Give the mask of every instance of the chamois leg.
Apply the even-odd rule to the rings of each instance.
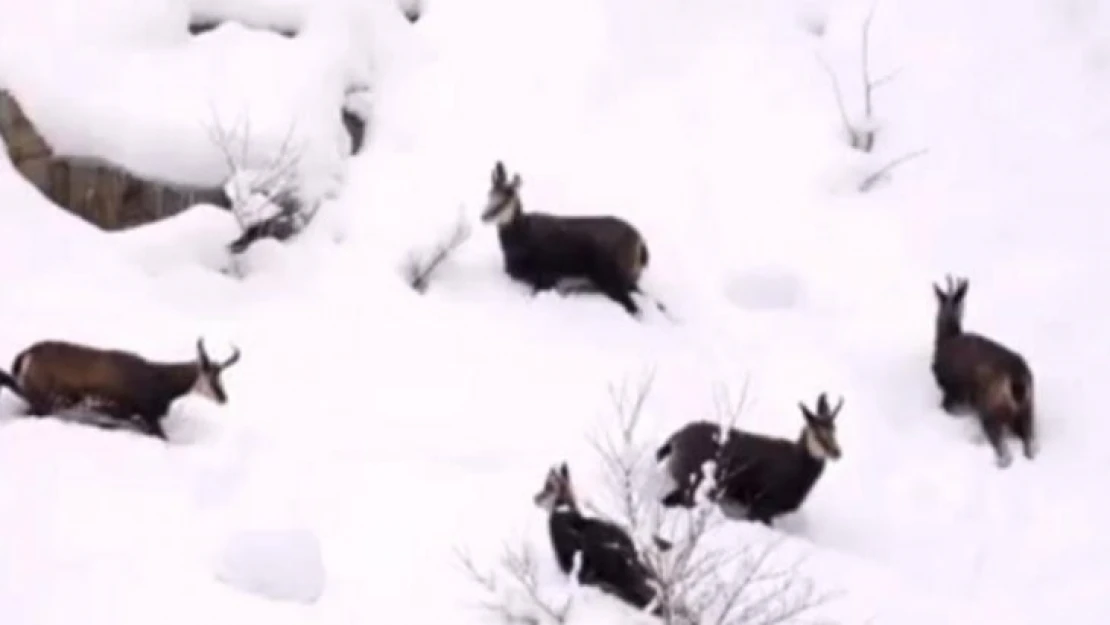
[[[982,415],[980,419],[984,433],[995,452],[996,458],[996,465],[1000,468],[1006,468],[1012,463],[1012,457],[1004,439],[1004,432],[1003,425],[999,420],[996,415],[990,414]]]
[[[956,386],[945,380],[939,380],[938,383],[942,394],[942,398],[940,404],[941,408],[947,413],[954,416],[957,415],[961,407],[966,403],[962,394],[956,391]]]
[[[558,277],[554,274],[541,272],[537,272],[528,276],[526,280],[532,288],[531,295],[534,296],[538,295],[540,292],[549,290],[555,287],[558,282]]]
[[[611,299],[623,307],[633,318],[639,318],[640,310],[631,296],[632,288],[621,276],[619,269],[608,267],[597,272],[593,279],[599,290]]]
[[[1027,459],[1032,460],[1038,452],[1038,447],[1033,420],[1033,413],[1032,409],[1028,407],[1020,411],[1012,426],[1013,432],[1022,442],[1024,455]]]
[[[164,440],[168,440],[167,436],[161,423],[160,418],[156,417],[141,417],[146,427],[146,433],[157,438]]]
[[[656,454],[656,461],[660,462],[670,455],[673,449],[673,444],[669,441],[664,444],[657,449]]]

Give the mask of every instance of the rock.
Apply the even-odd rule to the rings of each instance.
[[[6,144],[9,157],[15,167],[26,179],[55,204],[105,230],[117,230],[144,224],[172,216],[193,205],[203,203],[229,208],[231,204],[221,188],[201,189],[142,179],[104,160],[57,155],[10,92],[0,91],[0,135]]]
[[[366,130],[371,112],[370,88],[360,85],[356,85],[348,88],[341,111],[341,119],[344,127],[350,139],[350,155],[358,155],[364,146]]]
[[[286,38],[293,38],[297,36],[297,29],[270,25],[260,25],[247,23],[240,20],[228,20],[204,16],[198,16],[191,19],[188,28],[191,35],[196,36],[209,32],[219,27],[227,21],[235,21],[248,28],[253,28],[259,30],[268,30],[273,32]]]
[[[326,582],[326,573],[318,540],[313,532],[306,530],[289,529],[285,530],[259,530],[239,532],[230,537],[225,546],[216,573],[217,579],[240,590],[272,599],[309,604],[314,603],[322,596]]]

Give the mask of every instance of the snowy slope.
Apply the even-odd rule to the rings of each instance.
[[[859,28],[870,4],[862,1],[430,0],[418,24],[404,22],[393,1],[309,3],[245,0],[229,12],[306,25],[292,41],[232,25],[190,40],[184,25],[213,2],[53,1],[6,6],[0,30],[0,82],[18,92],[60,150],[112,157],[145,173],[218,182],[223,162],[201,123],[213,102],[231,117],[246,109],[265,141],[278,141],[296,118],[323,194],[339,192],[305,236],[290,246],[259,244],[243,260],[244,280],[230,278],[222,246],[236,233],[232,218],[207,206],[132,232],[105,235],[50,207],[0,163],[0,244],[9,295],[0,312],[3,354],[49,335],[138,350],[153,358],[188,358],[199,334],[217,351],[238,344],[244,359],[226,375],[231,401],[224,409],[194,398],[179,402],[167,425],[172,444],[54,422],[4,418],[0,435],[0,622],[17,625],[71,623],[95,613],[97,623],[494,623],[468,606],[479,598],[454,561],[453,548],[466,545],[486,561],[520,536],[545,550],[544,519],[530,500],[551,463],[570,461],[583,497],[601,499],[596,456],[585,436],[606,422],[607,386],[657,370],[642,435],[649,446],[688,420],[712,415],[715,384],[738,388],[750,375],[749,429],[793,437],[802,424],[795,404],[825,391],[846,397],[840,435],[845,457],[827,470],[801,514],[781,524],[790,545],[811,555],[806,570],[824,588],[845,592],[827,614],[846,623],[1103,623],[1110,614],[1109,508],[1095,498],[1108,465],[1098,379],[1107,359],[1104,190],[1098,168],[1108,157],[1110,8],[1094,0],[881,1],[871,27],[874,76],[901,71],[874,96],[880,132],[875,153],[864,156],[845,146],[830,83],[816,52],[838,73],[849,110],[859,111]],[[462,211],[475,222],[496,159],[523,176],[526,208],[565,214],[611,212],[636,222],[652,247],[645,285],[681,317],[677,325],[651,314],[640,325],[599,297],[528,296],[502,275],[495,234],[482,226],[422,298],[406,288],[398,271],[410,249],[428,244]],[[928,370],[934,303],[929,283],[950,270],[971,277],[967,322],[1026,353],[1037,375],[1042,454],[998,472],[970,421],[945,416]],[[254,530],[309,531],[318,539],[327,571],[323,596],[312,605],[266,600],[217,579],[221,555],[236,535]],[[363,78],[372,82],[375,108],[366,152],[344,164],[336,112],[345,85]],[[862,177],[902,154],[929,149],[866,196],[851,189]],[[591,594],[571,625],[636,617]],[[772,533],[740,525],[736,542],[765,542]],[[563,588],[544,560],[552,593]]]

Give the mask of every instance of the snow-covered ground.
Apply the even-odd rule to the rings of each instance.
[[[1110,153],[1110,3],[1093,0],[880,0],[870,32],[873,78],[899,72],[875,93],[876,150],[866,156],[847,147],[824,59],[839,76],[849,114],[860,111],[859,36],[868,0],[428,0],[419,23],[405,22],[394,0],[237,0],[223,8],[241,19],[300,27],[294,40],[232,24],[190,39],[188,16],[213,12],[212,1],[9,0],[0,21],[0,84],[15,90],[56,148],[73,154],[106,156],[149,175],[207,184],[220,181],[223,162],[205,130],[213,111],[249,114],[263,151],[297,120],[316,190],[338,194],[304,236],[288,246],[260,242],[240,261],[244,279],[229,276],[223,246],[237,234],[232,217],[206,206],[131,232],[104,234],[53,208],[0,162],[0,253],[5,269],[0,355],[50,336],[131,349],[159,359],[187,359],[203,333],[214,355],[238,344],[244,357],[227,375],[228,405],[181,400],[166,424],[172,443],[47,420],[4,419],[0,427],[0,621],[6,625],[177,623],[494,623],[470,605],[481,597],[454,560],[457,546],[488,560],[523,534],[546,555],[545,519],[531,501],[550,464],[569,461],[582,497],[599,500],[598,460],[586,436],[606,423],[607,387],[656,369],[642,435],[649,446],[686,421],[712,415],[714,387],[751,385],[743,427],[793,438],[802,424],[796,404],[824,391],[847,398],[840,422],[844,458],[828,468],[802,512],[776,529],[809,554],[808,572],[822,588],[845,593],[827,612],[844,623],[1105,623],[1110,616],[1110,507],[1099,497],[1110,462],[1101,375],[1110,363],[1110,288],[1102,276],[1108,238],[1104,168]],[[680,324],[649,313],[641,324],[598,297],[528,296],[502,274],[495,233],[482,225],[422,297],[406,288],[399,270],[410,249],[428,244],[462,212],[475,223],[496,159],[522,175],[526,210],[621,214],[644,231],[653,255],[644,285],[671,306]],[[945,416],[928,369],[935,304],[930,284],[950,271],[971,277],[967,323],[1023,351],[1036,371],[1042,455],[999,472],[970,420]],[[371,83],[374,109],[365,152],[345,163],[337,109],[347,85]],[[926,148],[868,195],[853,191],[861,179],[893,159]],[[319,600],[281,602],[243,590],[285,571],[290,594]],[[572,625],[635,617],[594,595]],[[737,541],[766,540],[763,528],[737,527]],[[312,574],[317,543],[326,573]]]

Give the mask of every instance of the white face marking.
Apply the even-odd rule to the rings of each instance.
[[[815,458],[822,460],[826,460],[830,458],[830,454],[812,429],[807,429],[805,436],[805,443],[808,453]]]
[[[519,205],[519,199],[514,197],[509,197],[500,193],[491,193],[488,202],[488,206],[500,205],[498,211],[493,215],[492,222],[499,226],[504,226],[510,224],[515,217],[515,214]]]
[[[536,505],[550,513],[554,511],[556,507],[557,493],[554,491],[549,491],[544,493],[536,499]]]
[[[217,396],[213,388],[207,375],[202,372],[198,375],[197,379],[192,388],[191,392],[207,398],[215,402],[219,402]]]

